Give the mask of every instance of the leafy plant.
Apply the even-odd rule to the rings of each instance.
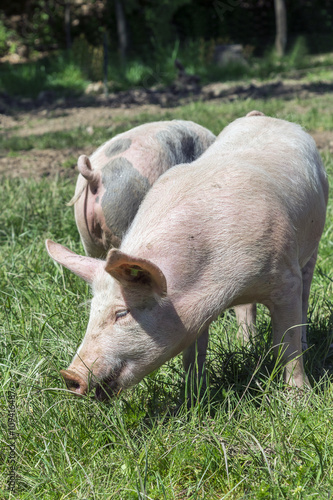
[[[0,16],[0,56],[2,56],[6,54],[10,46],[10,40],[13,35],[13,32],[6,27],[3,21]]]

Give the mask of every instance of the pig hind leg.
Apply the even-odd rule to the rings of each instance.
[[[312,280],[317,257],[318,248],[317,248],[308,262],[302,269],[302,281],[303,285],[302,298],[302,350],[304,351],[308,348],[306,332],[307,330],[307,318],[308,304],[311,285]],[[238,338],[247,342],[251,336],[256,335],[256,304],[247,304],[236,306],[234,309],[238,326],[239,326],[237,334]]]
[[[250,339],[250,337],[256,335],[256,303],[252,304],[247,304],[236,306],[234,309],[237,321],[238,327],[237,338],[246,342]]]
[[[307,317],[308,305],[310,290],[312,279],[317,257],[318,247],[308,262],[302,269],[302,278],[303,284],[302,303],[302,345],[303,351],[308,348],[306,332],[307,328]]]
[[[301,271],[298,275],[293,277],[280,288],[276,298],[270,309],[272,319],[274,352],[276,357],[281,356],[281,361],[285,367],[284,372],[284,379],[287,384],[301,388],[309,383],[304,371],[302,355],[302,282]]]

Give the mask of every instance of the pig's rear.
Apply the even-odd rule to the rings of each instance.
[[[105,143],[94,152],[90,159],[83,154],[78,160],[79,176],[74,197],[76,222],[86,253],[91,256],[100,257],[104,256],[111,247],[119,247],[122,238],[134,217],[142,200],[152,185],[160,175],[176,164],[191,162],[199,157],[216,138],[208,129],[190,121],[174,120],[148,123],[136,127],[113,138]]]

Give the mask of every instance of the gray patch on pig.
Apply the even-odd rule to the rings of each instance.
[[[110,145],[106,147],[104,152],[107,157],[111,157],[119,154],[122,153],[127,150],[131,146],[132,140],[128,138],[124,138],[126,139],[122,139],[114,140],[116,141],[110,143]]]
[[[181,144],[182,152],[187,162],[191,162],[195,160],[196,158],[196,146],[195,137],[187,135],[182,139]],[[197,142],[198,140],[198,135],[196,138]]]
[[[182,163],[189,163],[195,160],[203,151],[199,136],[189,129],[185,131],[177,127],[171,128],[157,133],[156,137],[164,151],[168,153],[170,165],[174,165]]]
[[[101,200],[101,204],[107,226],[114,235],[121,239],[132,221],[144,197],[150,188],[149,180],[140,174],[127,159],[120,157],[108,162],[102,169],[102,181],[105,191]]]

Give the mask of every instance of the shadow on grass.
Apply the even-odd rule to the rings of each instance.
[[[133,389],[132,397],[123,396],[129,415],[138,416],[138,407],[141,415],[145,419],[174,417],[188,411],[201,411],[213,417],[215,413],[223,408],[228,411],[227,401],[231,398],[235,401],[241,401],[244,397],[249,398],[259,405],[268,394],[277,391],[285,392],[285,387],[282,375],[283,369],[273,354],[271,335],[271,326],[269,320],[264,320],[258,327],[258,334],[244,345],[237,341],[233,332],[223,338],[212,335],[210,346],[207,357],[206,380],[198,382],[201,388],[199,399],[191,387],[191,381],[185,377],[180,365],[172,361],[168,366],[168,373],[165,379],[163,372],[157,372],[143,381],[140,388]],[[308,337],[309,349],[303,354],[306,373],[315,391],[323,391],[325,386],[324,380],[333,375],[333,350],[331,346],[333,339],[333,330],[331,325],[322,324],[316,319],[308,326]]]
[[[21,89],[15,90],[15,85],[3,84],[3,90],[0,94],[0,109],[3,114],[12,114],[21,110],[33,112],[41,109],[56,110],[77,107],[106,107],[113,108],[137,106],[150,104],[159,106],[163,108],[175,107],[189,102],[222,99],[228,101],[252,99],[260,99],[281,98],[287,100],[325,94],[333,92],[333,84],[327,81],[311,82],[301,82],[297,79],[285,81],[281,79],[267,82],[252,81],[248,78],[238,82],[213,82],[207,85],[202,85],[196,82],[183,82],[177,79],[170,84],[163,84],[153,87],[138,84],[129,89],[98,95],[84,93],[85,83],[75,72],[71,80],[65,84],[53,82],[52,86],[48,85],[46,80],[47,74],[46,66],[42,66],[43,70],[28,66],[22,76],[23,82],[27,81],[25,95],[20,94]],[[14,83],[18,79],[9,73],[8,67],[0,64],[0,75],[3,81],[9,74]],[[11,89],[10,93],[6,91],[7,87]]]

